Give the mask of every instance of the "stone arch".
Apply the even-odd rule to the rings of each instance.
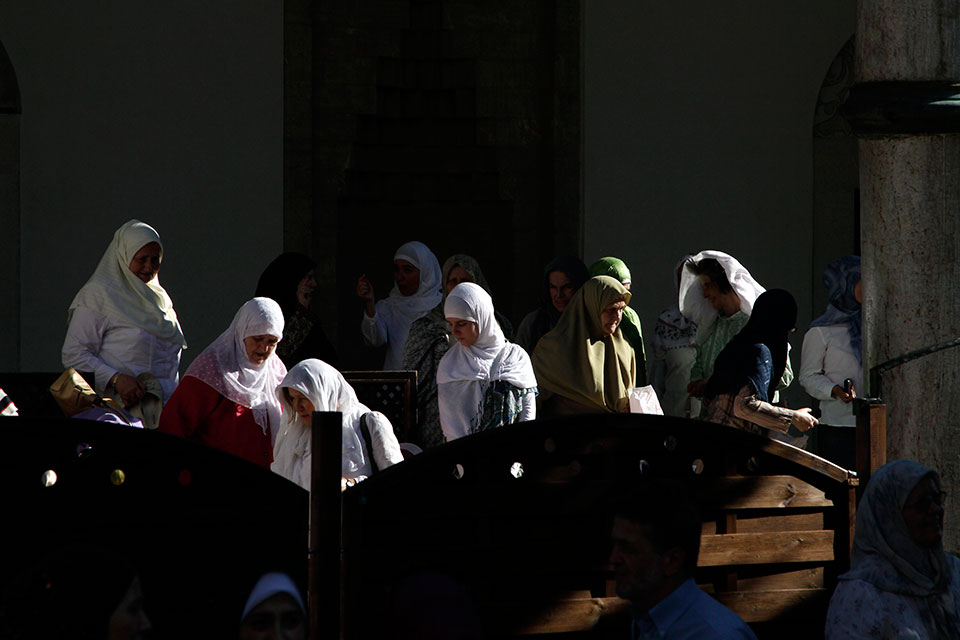
[[[20,124],[21,102],[19,86],[13,65],[1,41],[0,43],[0,243],[2,247],[0,253],[0,299],[4,301],[0,306],[0,371],[18,371],[20,366],[20,268],[21,236],[20,213]]]

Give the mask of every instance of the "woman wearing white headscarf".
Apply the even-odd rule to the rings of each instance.
[[[752,312],[754,302],[765,290],[741,263],[731,256],[719,251],[708,250],[702,251],[686,261],[681,277],[679,296],[679,307],[683,316],[692,320],[697,324],[696,349],[696,359],[690,372],[689,393],[695,397],[701,397],[712,374],[715,360],[726,345],[746,324]],[[789,357],[778,390],[787,387],[794,377]],[[770,402],[776,402],[776,394]]]
[[[238,640],[263,640],[268,637],[277,640],[307,640],[307,611],[299,590],[288,574],[277,572],[268,572],[260,577],[249,594],[242,613]]]
[[[364,302],[364,312],[360,330],[366,343],[373,347],[388,345],[383,370],[394,370],[400,368],[405,345],[412,322],[428,314],[442,299],[441,271],[437,258],[422,242],[412,241],[400,246],[394,257],[394,285],[388,297],[374,304],[375,299],[372,285],[364,274],[358,279],[357,294]]]
[[[529,356],[519,345],[506,342],[502,331],[496,320],[491,296],[480,286],[468,282],[459,284],[448,294],[444,306],[444,313],[450,325],[453,336],[457,341],[440,361],[437,374],[440,420],[445,439],[449,441],[472,433],[513,423],[536,419],[537,383]]]
[[[828,640],[868,639],[875,640],[944,640],[960,638],[960,559],[943,551],[942,538],[945,493],[941,489],[938,474],[932,469],[911,460],[900,460],[883,465],[870,479],[857,510],[850,571],[840,576],[827,613],[825,636]]]
[[[286,373],[286,368],[274,352],[283,332],[284,323],[282,309],[270,298],[253,298],[240,307],[229,327],[194,360],[161,414],[159,430],[190,439],[224,450],[268,469],[272,461],[273,444],[281,418],[281,406],[276,396],[276,389]]]
[[[284,418],[274,449],[273,471],[309,490],[311,474],[311,433],[312,415],[314,411],[342,412],[342,478],[349,483],[364,479],[374,472],[374,463],[379,470],[401,461],[403,457],[391,424],[381,412],[373,412],[359,401],[353,388],[335,368],[317,359],[307,359],[294,366],[287,374],[277,388],[277,396],[284,409]],[[369,451],[365,443],[362,431],[362,422],[366,423],[373,450]]]
[[[137,220],[130,220],[118,229],[92,276],[73,299],[68,312],[68,328],[61,352],[63,366],[95,374],[94,387],[99,394],[120,397],[126,406],[136,405],[145,394],[145,386],[137,377],[149,373],[159,381],[164,401],[168,399],[177,385],[180,354],[186,343],[170,298],[157,277],[164,250],[159,235],[151,226]]]

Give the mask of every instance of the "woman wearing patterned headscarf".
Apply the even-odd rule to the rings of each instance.
[[[137,220],[130,220],[118,229],[93,274],[73,299],[68,312],[69,325],[62,349],[63,366],[95,374],[94,389],[102,395],[119,396],[126,406],[136,405],[146,393],[146,387],[139,377],[146,373],[158,379],[164,403],[177,387],[180,353],[186,344],[171,298],[160,284],[158,274],[163,254],[163,247],[158,234],[151,226]]]
[[[286,369],[274,351],[283,334],[284,321],[281,307],[270,298],[253,298],[241,306],[228,328],[196,358],[187,370],[182,381],[161,414],[159,430],[213,446],[268,468],[273,458],[273,445],[281,419],[281,407],[275,390],[286,373]]]
[[[441,272],[437,259],[427,246],[420,242],[412,241],[401,246],[394,255],[394,285],[388,297],[375,303],[373,286],[364,275],[359,278],[356,290],[364,305],[364,309],[361,330],[364,340],[369,346],[376,347],[386,345],[387,351],[384,363],[384,370],[395,370],[401,368],[403,351],[412,323],[430,312],[441,300]]]
[[[541,394],[540,415],[544,417],[574,413],[629,412],[629,390],[636,386],[636,360],[634,351],[619,329],[623,309],[630,298],[630,293],[620,282],[607,276],[597,276],[588,280],[573,297],[554,328],[539,340],[532,359]]]
[[[482,287],[474,283],[460,283],[449,293],[444,305],[444,312],[456,342],[440,361],[437,373],[438,401],[441,425],[446,441],[493,428],[536,418],[537,383],[528,354],[518,345],[507,342],[494,316],[492,298]]]
[[[425,316],[415,321],[411,326],[403,354],[402,369],[417,370],[417,412],[418,420],[417,431],[411,439],[422,447],[428,448],[444,443],[444,436],[441,428],[437,396],[436,374],[439,363],[454,342],[451,337],[449,324],[444,314],[443,306],[450,292],[461,282],[474,282],[492,295],[491,290],[477,261],[469,255],[455,254],[446,260],[442,268],[442,278],[444,293],[441,302]],[[496,320],[506,339],[510,340],[513,335],[512,326],[507,318],[495,311]]]
[[[943,550],[942,539],[945,493],[941,490],[939,477],[935,470],[910,460],[900,460],[884,465],[871,476],[857,510],[850,571],[840,576],[828,610],[825,633],[826,640],[866,639],[879,640],[947,640],[960,638],[960,560]]]
[[[822,413],[821,426],[818,430],[819,454],[849,469],[856,467],[855,418],[851,403],[862,383],[861,306],[861,261],[859,256],[850,255],[830,263],[823,272],[823,282],[829,294],[829,301],[825,313],[812,322],[804,338],[799,377],[800,384],[813,397],[819,399]],[[849,378],[853,387],[848,391],[843,383]]]

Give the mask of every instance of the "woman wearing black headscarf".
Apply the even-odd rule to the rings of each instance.
[[[797,305],[792,295],[783,289],[772,289],[761,294],[754,303],[753,312],[747,324],[727,345],[716,359],[713,373],[707,384],[705,395],[707,420],[760,433],[760,427],[786,433],[791,425],[803,432],[818,424],[808,408],[794,410],[773,406],[770,401],[787,364],[788,336],[794,329],[797,313]]]
[[[588,270],[581,260],[572,256],[560,256],[549,263],[544,270],[543,283],[540,295],[540,306],[524,317],[517,331],[515,341],[530,354],[532,354],[540,338],[556,326],[561,314],[567,306],[575,293],[589,277]]]
[[[324,333],[318,316],[309,309],[309,304],[317,285],[314,270],[317,264],[304,254],[289,252],[280,255],[268,265],[258,281],[255,296],[271,298],[280,305],[284,316],[284,339],[277,345],[276,353],[288,369],[304,359],[316,358],[335,366],[337,361],[337,352]]]

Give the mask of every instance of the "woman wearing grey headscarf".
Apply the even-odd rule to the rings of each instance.
[[[940,488],[939,475],[932,469],[911,460],[900,460],[883,465],[871,478],[857,512],[851,570],[839,578],[840,582],[831,600],[827,618],[825,637],[829,640],[848,639],[960,639],[960,560],[942,550],[942,530],[944,493]]]

